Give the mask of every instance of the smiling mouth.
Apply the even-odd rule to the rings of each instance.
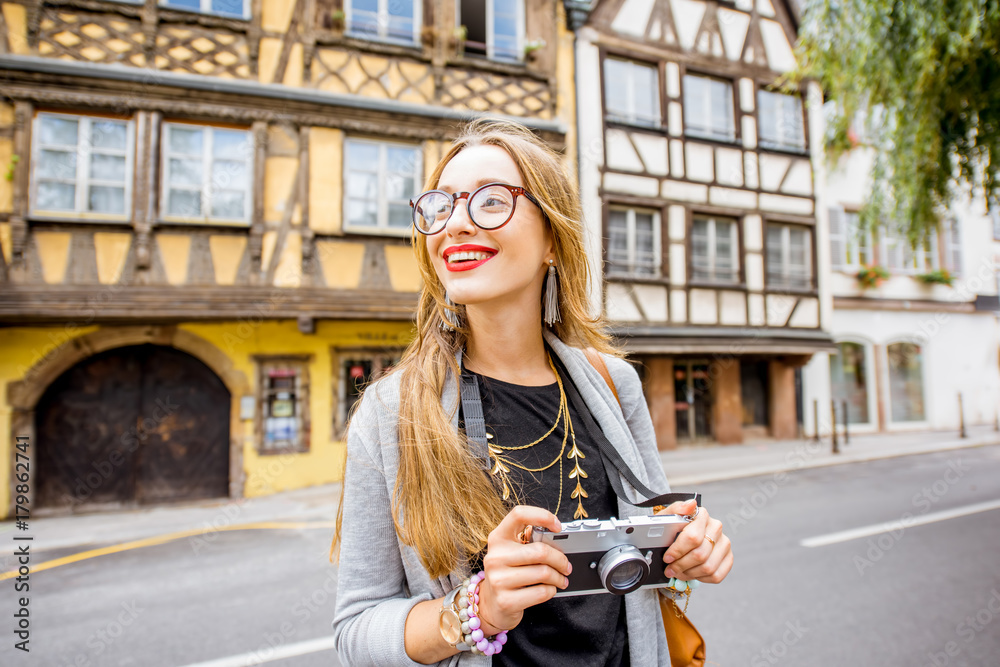
[[[463,251],[449,254],[446,258],[446,263],[450,265],[455,265],[470,262],[480,262],[493,257],[495,253],[480,251]]]

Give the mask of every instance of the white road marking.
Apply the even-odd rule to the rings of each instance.
[[[335,639],[331,636],[275,647],[265,646],[258,650],[246,653],[188,665],[185,667],[249,667],[287,658],[333,649]]]
[[[907,520],[897,520],[838,532],[809,538],[800,541],[800,545],[804,547],[819,547],[894,531],[903,530],[910,527],[932,523],[992,510],[1000,509],[1000,499],[998,499],[914,517]]]

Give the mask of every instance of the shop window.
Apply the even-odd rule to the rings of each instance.
[[[713,217],[695,217],[692,224],[691,255],[692,280],[698,282],[720,283],[724,284],[737,283],[739,279],[739,250],[737,220]]]
[[[923,359],[921,345],[905,342],[889,344],[887,348],[891,420],[896,423],[907,422],[922,422],[926,420],[923,379]]]
[[[801,96],[791,95],[761,90],[758,95],[759,145],[763,148],[797,151],[804,151],[806,147],[802,103]]]
[[[126,220],[130,218],[133,167],[134,135],[131,122],[98,117],[49,113],[39,113],[35,120],[32,162],[31,213],[41,217],[67,217],[98,220]]]
[[[625,209],[613,208],[609,210],[608,244],[607,258],[609,275],[624,276],[658,277],[661,273],[661,248],[659,215],[655,212],[629,208]]]
[[[422,150],[416,146],[367,140],[349,139],[345,147],[345,212],[346,228],[351,231],[408,233],[411,223],[409,200],[416,193],[421,176]]]
[[[685,132],[687,136],[726,141],[735,141],[734,102],[731,82],[695,75],[684,75],[684,116]]]
[[[740,374],[742,405],[742,425],[747,426],[768,426],[769,418],[769,408],[770,386],[769,378],[770,364],[765,360],[740,360]]]
[[[812,233],[808,227],[769,223],[767,227],[767,283],[769,288],[788,289],[811,289],[813,285],[812,264]]]
[[[834,207],[829,209],[830,242],[832,265],[834,269],[849,271],[858,269],[866,265],[873,265],[875,261],[871,231],[861,229],[859,214],[855,211],[846,211],[842,208]]]
[[[523,55],[524,13],[524,0],[458,0],[457,24],[465,30],[464,54],[484,56],[495,60],[520,61]]]
[[[414,43],[419,42],[422,3],[415,0],[350,0],[345,3],[346,24],[351,35],[365,38]]]
[[[310,424],[308,412],[309,404],[308,357],[263,357],[257,359],[259,367],[258,384],[258,407],[259,425],[257,429],[258,450],[262,453],[270,453],[290,451],[303,452],[309,449]]]
[[[661,125],[659,78],[658,70],[655,66],[617,58],[607,58],[604,62],[604,96],[608,121],[656,127]]]
[[[208,14],[215,14],[229,17],[244,18],[250,18],[249,0],[160,0],[160,5],[164,7]]]
[[[865,345],[849,342],[837,343],[838,352],[829,356],[831,384],[831,393],[839,413],[843,401],[847,401],[848,422],[854,424],[870,424],[869,403],[869,373]]]
[[[166,123],[164,127],[163,148],[162,218],[168,221],[236,225],[249,225],[252,206],[251,201],[254,145],[251,132],[247,130],[176,123]]]
[[[334,354],[336,367],[333,374],[336,385],[333,392],[337,399],[337,405],[333,411],[334,415],[333,433],[342,436],[357,403],[366,387],[373,381],[379,378],[397,364],[401,355],[401,350],[344,350]]]

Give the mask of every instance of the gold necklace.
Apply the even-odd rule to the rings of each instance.
[[[574,519],[588,516],[582,505],[582,499],[588,496],[580,481],[588,476],[580,465],[580,460],[586,457],[577,447],[565,392],[561,378],[552,361],[551,356],[547,355],[548,364],[556,377],[560,395],[559,409],[554,425],[542,436],[529,444],[518,446],[503,446],[496,443],[488,443],[488,451],[494,462],[490,475],[500,478],[503,490],[503,499],[507,500],[511,496],[509,475],[511,466],[530,473],[542,472],[559,463],[559,488],[556,507],[554,514],[558,515],[561,504],[563,484],[563,454],[566,449],[567,439],[572,437],[572,446],[567,458],[574,459],[574,467],[568,478],[577,480],[577,486],[570,498],[578,499],[578,507],[574,514]],[[530,468],[517,462],[506,456],[503,452],[518,451],[530,448],[542,442],[552,434],[558,426],[561,417],[564,423],[564,434],[559,452],[555,459],[543,466],[536,468]],[[492,438],[492,433],[487,436]]]

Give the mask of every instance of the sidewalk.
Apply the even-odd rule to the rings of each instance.
[[[332,534],[340,491],[339,484],[329,484],[250,499],[219,499],[133,510],[30,519],[27,534],[33,536],[32,550],[40,552],[57,549],[83,550],[91,546],[116,544],[189,531],[203,531],[203,539],[211,539],[213,532],[267,522],[286,522],[291,530],[301,523],[310,523]],[[740,445],[699,445],[663,452],[661,457],[672,488],[682,490],[698,483],[767,474],[783,471],[864,461],[940,451],[1000,444],[1000,435],[990,425],[969,428],[969,437],[961,440],[956,432],[925,432],[852,436],[849,445],[841,444],[841,453],[834,456],[828,436],[819,443],[808,440],[782,441],[755,441]],[[14,531],[13,521],[0,522],[0,534]]]
[[[851,435],[849,444],[844,444],[842,434],[839,434],[840,454],[833,454],[830,436],[826,436],[819,442],[806,439],[787,441],[760,440],[738,445],[710,445],[693,446],[662,452],[661,457],[671,488],[683,490],[685,486],[706,482],[769,474],[785,471],[867,461],[940,451],[1000,444],[1000,432],[995,431],[993,426],[974,426],[968,428],[968,438],[960,438],[957,431],[925,431],[885,434]]]

